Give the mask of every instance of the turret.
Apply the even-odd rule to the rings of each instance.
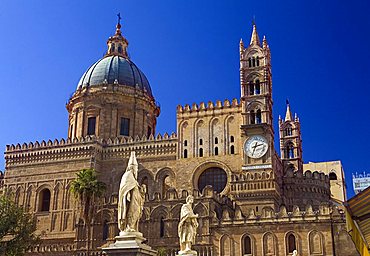
[[[300,122],[297,114],[295,114],[295,118],[293,118],[290,105],[288,99],[286,102],[286,113],[284,119],[279,118],[279,126],[280,144],[280,148],[281,158],[283,162],[285,172],[289,169],[295,171],[303,172],[302,147],[302,142],[301,135]]]

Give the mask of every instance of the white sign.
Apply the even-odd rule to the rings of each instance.
[[[250,170],[261,169],[265,169],[272,168],[272,165],[268,164],[270,165],[258,165],[248,166],[244,166],[243,165],[242,170]]]

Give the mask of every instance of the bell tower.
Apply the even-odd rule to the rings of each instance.
[[[272,112],[272,84],[271,61],[270,50],[265,36],[261,44],[256,26],[254,23],[249,45],[246,48],[242,40],[240,42],[240,76],[242,115],[243,120],[241,125],[243,149],[243,162],[242,171],[246,176],[247,190],[243,192],[248,199],[245,203],[249,208],[257,207],[262,203],[276,209],[280,204],[282,166],[280,161],[274,148],[274,136]]]
[[[286,114],[284,120],[279,116],[279,128],[280,146],[281,158],[283,163],[284,169],[284,173],[288,169],[293,169],[294,171],[298,171],[303,172],[302,147],[301,131],[300,126],[300,121],[296,113],[294,119],[293,118],[290,106],[288,99],[286,105]]]

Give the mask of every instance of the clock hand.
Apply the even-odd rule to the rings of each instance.
[[[257,146],[258,142],[256,142],[253,147],[253,149],[252,156],[253,156]]]

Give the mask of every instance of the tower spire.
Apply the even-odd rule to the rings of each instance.
[[[287,98],[286,103],[287,108],[286,110],[285,121],[291,121],[293,120],[291,111],[289,101]]]
[[[256,45],[260,46],[260,41],[257,30],[256,25],[253,19],[253,28],[251,38],[250,45]]]

